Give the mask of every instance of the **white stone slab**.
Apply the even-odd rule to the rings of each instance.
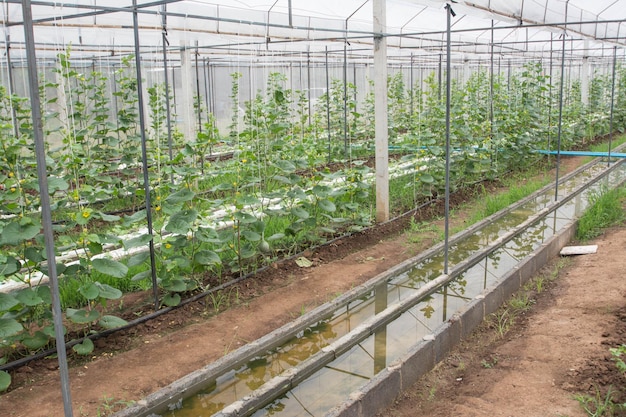
[[[592,254],[597,252],[598,245],[586,245],[584,246],[566,246],[560,251],[560,255],[564,256],[577,255]]]

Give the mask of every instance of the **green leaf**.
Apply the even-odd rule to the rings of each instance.
[[[52,194],[58,190],[63,191],[68,189],[69,188],[69,184],[64,179],[56,177],[48,177],[48,190],[50,194]]]
[[[434,178],[432,175],[428,174],[422,174],[419,179],[422,182],[428,184],[430,184],[434,182]]]
[[[267,241],[269,242],[281,239],[285,237],[285,234],[281,233],[276,233],[266,238]]]
[[[43,303],[44,301],[37,293],[36,291],[30,288],[25,288],[16,293],[15,292],[15,296],[20,303],[26,306],[32,307]]]
[[[37,331],[34,335],[29,335],[22,338],[22,343],[28,348],[32,350],[37,350],[48,344],[50,338],[46,334],[41,331]]]
[[[91,339],[87,338],[85,338],[82,343],[79,343],[73,346],[72,348],[77,354],[82,355],[87,355],[92,353],[94,349],[94,345]]]
[[[11,375],[5,371],[0,371],[0,392],[6,391],[9,387],[11,383]]]
[[[31,246],[32,247],[27,247],[24,252],[25,258],[35,263],[37,263],[41,262],[45,260],[45,253],[43,249],[36,248]]]
[[[122,297],[122,291],[107,284],[104,284],[99,282],[95,282],[94,285],[96,285],[99,291],[99,296],[106,299],[118,299]]]
[[[89,310],[81,309],[77,310],[68,308],[66,312],[66,316],[73,322],[79,324],[85,324],[93,322],[97,320],[101,316],[97,310]]]
[[[99,212],[98,214],[100,218],[104,221],[109,222],[115,222],[120,220],[121,218],[120,216],[107,214],[102,212]]]
[[[329,200],[325,199],[323,199],[318,201],[318,206],[323,210],[328,212],[332,212],[336,211],[336,207],[334,203]]]
[[[294,207],[291,209],[291,213],[295,216],[301,219],[306,219],[310,217],[310,216],[309,212],[301,207]]]
[[[149,258],[150,254],[149,252],[142,252],[137,254],[130,257],[127,262],[127,265],[130,269],[130,267],[134,267],[140,265],[146,261]]]
[[[8,276],[20,270],[21,266],[20,262],[16,259],[14,257],[8,256],[4,262],[0,264],[0,276]]]
[[[180,292],[185,291],[187,290],[187,286],[183,280],[179,279],[174,279],[166,283],[164,281],[163,286],[166,290],[173,292]]]
[[[174,214],[170,219],[169,223],[165,226],[165,230],[171,233],[186,234],[191,228],[193,223],[196,219],[198,214],[196,210],[191,209],[187,210],[184,210]]]
[[[149,234],[144,234],[124,241],[123,244],[125,249],[128,250],[133,248],[138,247],[146,246],[151,241],[153,237]]]
[[[13,221],[5,226],[0,236],[0,244],[5,245],[17,245],[26,240],[32,239],[39,234],[41,227],[39,223],[31,219],[25,222],[23,218],[22,221]]]
[[[140,221],[146,218],[147,214],[145,209],[136,212],[130,216],[126,216],[122,222],[124,226],[127,226],[139,221]]]
[[[212,251],[208,250],[198,251],[194,256],[194,262],[201,265],[208,265],[221,264],[221,260],[218,254]]]
[[[103,247],[101,243],[91,241],[87,244],[87,248],[88,248],[91,255],[95,255],[99,254],[103,252]]]
[[[81,286],[78,290],[80,294],[88,300],[92,300],[96,299],[99,295],[99,290],[95,283],[88,283],[86,284]]]
[[[261,240],[261,235],[255,232],[248,230],[244,230],[241,234],[245,239],[251,242],[256,242]]]
[[[19,302],[16,298],[9,294],[4,293],[0,293],[0,312],[7,311],[18,304],[19,304]]]
[[[14,319],[4,318],[0,318],[0,338],[2,339],[10,337],[20,333],[23,329],[22,325]]]
[[[113,260],[105,258],[100,258],[92,260],[92,265],[95,270],[105,275],[110,276],[117,278],[124,278],[128,272],[128,267],[120,262]]]
[[[296,166],[291,162],[286,160],[280,160],[275,163],[275,164],[279,169],[287,173],[290,173],[295,171],[296,170]]]
[[[128,322],[121,318],[115,316],[109,315],[104,315],[98,322],[98,324],[102,327],[106,329],[111,329],[118,328],[124,326],[128,324]]]
[[[149,278],[151,275],[151,271],[149,270],[145,271],[143,271],[138,273],[131,278],[131,281],[140,281],[144,279]]]
[[[181,297],[179,294],[175,293],[169,293],[163,297],[163,303],[167,306],[173,307],[178,305],[181,301]]]
[[[166,202],[171,203],[178,203],[190,201],[194,198],[195,194],[187,188],[183,188],[183,189],[179,191],[169,195],[165,200]]]

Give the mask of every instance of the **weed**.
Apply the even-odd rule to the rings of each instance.
[[[615,416],[617,411],[622,410],[625,408],[623,404],[617,404],[613,402],[615,393],[611,387],[608,390],[606,396],[603,396],[598,388],[596,386],[595,395],[583,394],[576,394],[574,397],[580,404],[589,417],[608,417]]]
[[[524,292],[520,292],[513,297],[509,302],[509,306],[516,312],[525,312],[529,310],[532,306],[534,304],[534,300],[531,299],[528,294]]]
[[[494,327],[498,335],[503,338],[510,328],[514,323],[515,315],[507,308],[497,312],[491,314],[490,319],[491,323]]]
[[[134,401],[116,400],[112,397],[110,397],[105,394],[102,399],[102,403],[98,406],[96,412],[98,417],[103,417],[112,415],[116,412],[128,407],[134,403]]]
[[[587,240],[595,237],[602,233],[602,230],[620,222],[624,219],[624,214],[622,208],[622,200],[626,195],[626,188],[622,187],[617,189],[609,190],[603,187],[597,192],[592,194],[589,198],[591,206],[579,219],[576,237],[581,240]]]
[[[490,369],[496,366],[498,362],[498,358],[494,356],[489,360],[484,359],[481,361],[481,365],[483,368]]]

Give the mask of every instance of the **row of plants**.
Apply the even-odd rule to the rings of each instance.
[[[150,125],[146,131],[154,233],[145,230],[147,213],[141,168],[136,79],[132,75],[132,56],[125,60],[115,74],[114,104],[105,92],[109,81],[99,72],[84,74],[73,68],[69,50],[59,55],[58,82],[42,84],[40,91],[46,111],[45,121],[46,137],[62,138],[59,149],[48,143],[49,182],[58,254],[75,252],[76,258],[57,264],[68,328],[74,338],[122,325],[126,321],[109,313],[106,306],[128,291],[148,288],[151,275],[148,245],[153,240],[161,303],[176,306],[187,293],[205,290],[226,276],[245,274],[306,247],[372,224],[374,208],[371,175],[367,162],[372,153],[372,96],[368,97],[358,114],[354,100],[344,103],[344,84],[335,80],[309,120],[306,94],[287,89],[285,75],[271,73],[265,90],[242,106],[239,100],[240,73],[232,75],[233,118],[228,134],[220,134],[214,117],[199,105],[195,108],[204,123],[193,140],[186,139],[174,128],[170,147],[166,123],[166,90],[160,85],[149,86]],[[53,340],[49,289],[30,278],[47,272],[38,208],[38,189],[32,143],[32,123],[27,101],[0,89],[0,142],[4,152],[0,169],[0,207],[5,215],[0,221],[0,282],[10,278],[22,280],[26,287],[10,294],[0,293],[0,363],[49,347]],[[489,75],[481,70],[466,82],[453,84],[452,189],[522,167],[536,159],[531,151],[544,145],[556,128],[549,121],[554,101],[549,82],[539,64],[531,63],[509,83],[496,76],[492,95]],[[389,78],[390,143],[399,149],[401,172],[389,182],[396,214],[410,209],[420,202],[437,196],[444,187],[444,158],[445,104],[440,99],[434,73],[422,86],[406,86],[398,73]],[[573,85],[570,100],[581,110],[566,110],[570,122],[607,110],[607,88],[596,87],[598,99],[592,106],[580,106]],[[210,163],[204,157],[226,142],[234,153],[232,159]],[[110,246],[139,252],[120,260],[104,256]],[[88,338],[73,347],[78,354],[88,354],[94,347]],[[620,127],[626,112],[626,100],[619,96],[616,115]],[[573,128],[566,140],[575,143],[585,137]],[[6,389],[11,381],[7,373],[0,372],[0,389]],[[487,109],[494,105],[493,123]]]

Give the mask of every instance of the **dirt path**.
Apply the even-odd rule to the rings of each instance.
[[[507,416],[523,417],[536,416],[582,416],[586,415],[574,397],[575,393],[600,390],[604,396],[610,383],[624,391],[626,381],[615,370],[608,349],[626,342],[626,278],[624,274],[626,267],[626,227],[614,228],[596,240],[599,253],[572,258],[545,290],[537,294],[537,283],[530,292],[535,304],[503,338],[491,327],[485,324],[448,357],[445,361],[403,394],[395,405],[380,415],[380,417]],[[544,285],[554,276],[547,270],[540,278]],[[616,400],[625,401],[623,395]]]

